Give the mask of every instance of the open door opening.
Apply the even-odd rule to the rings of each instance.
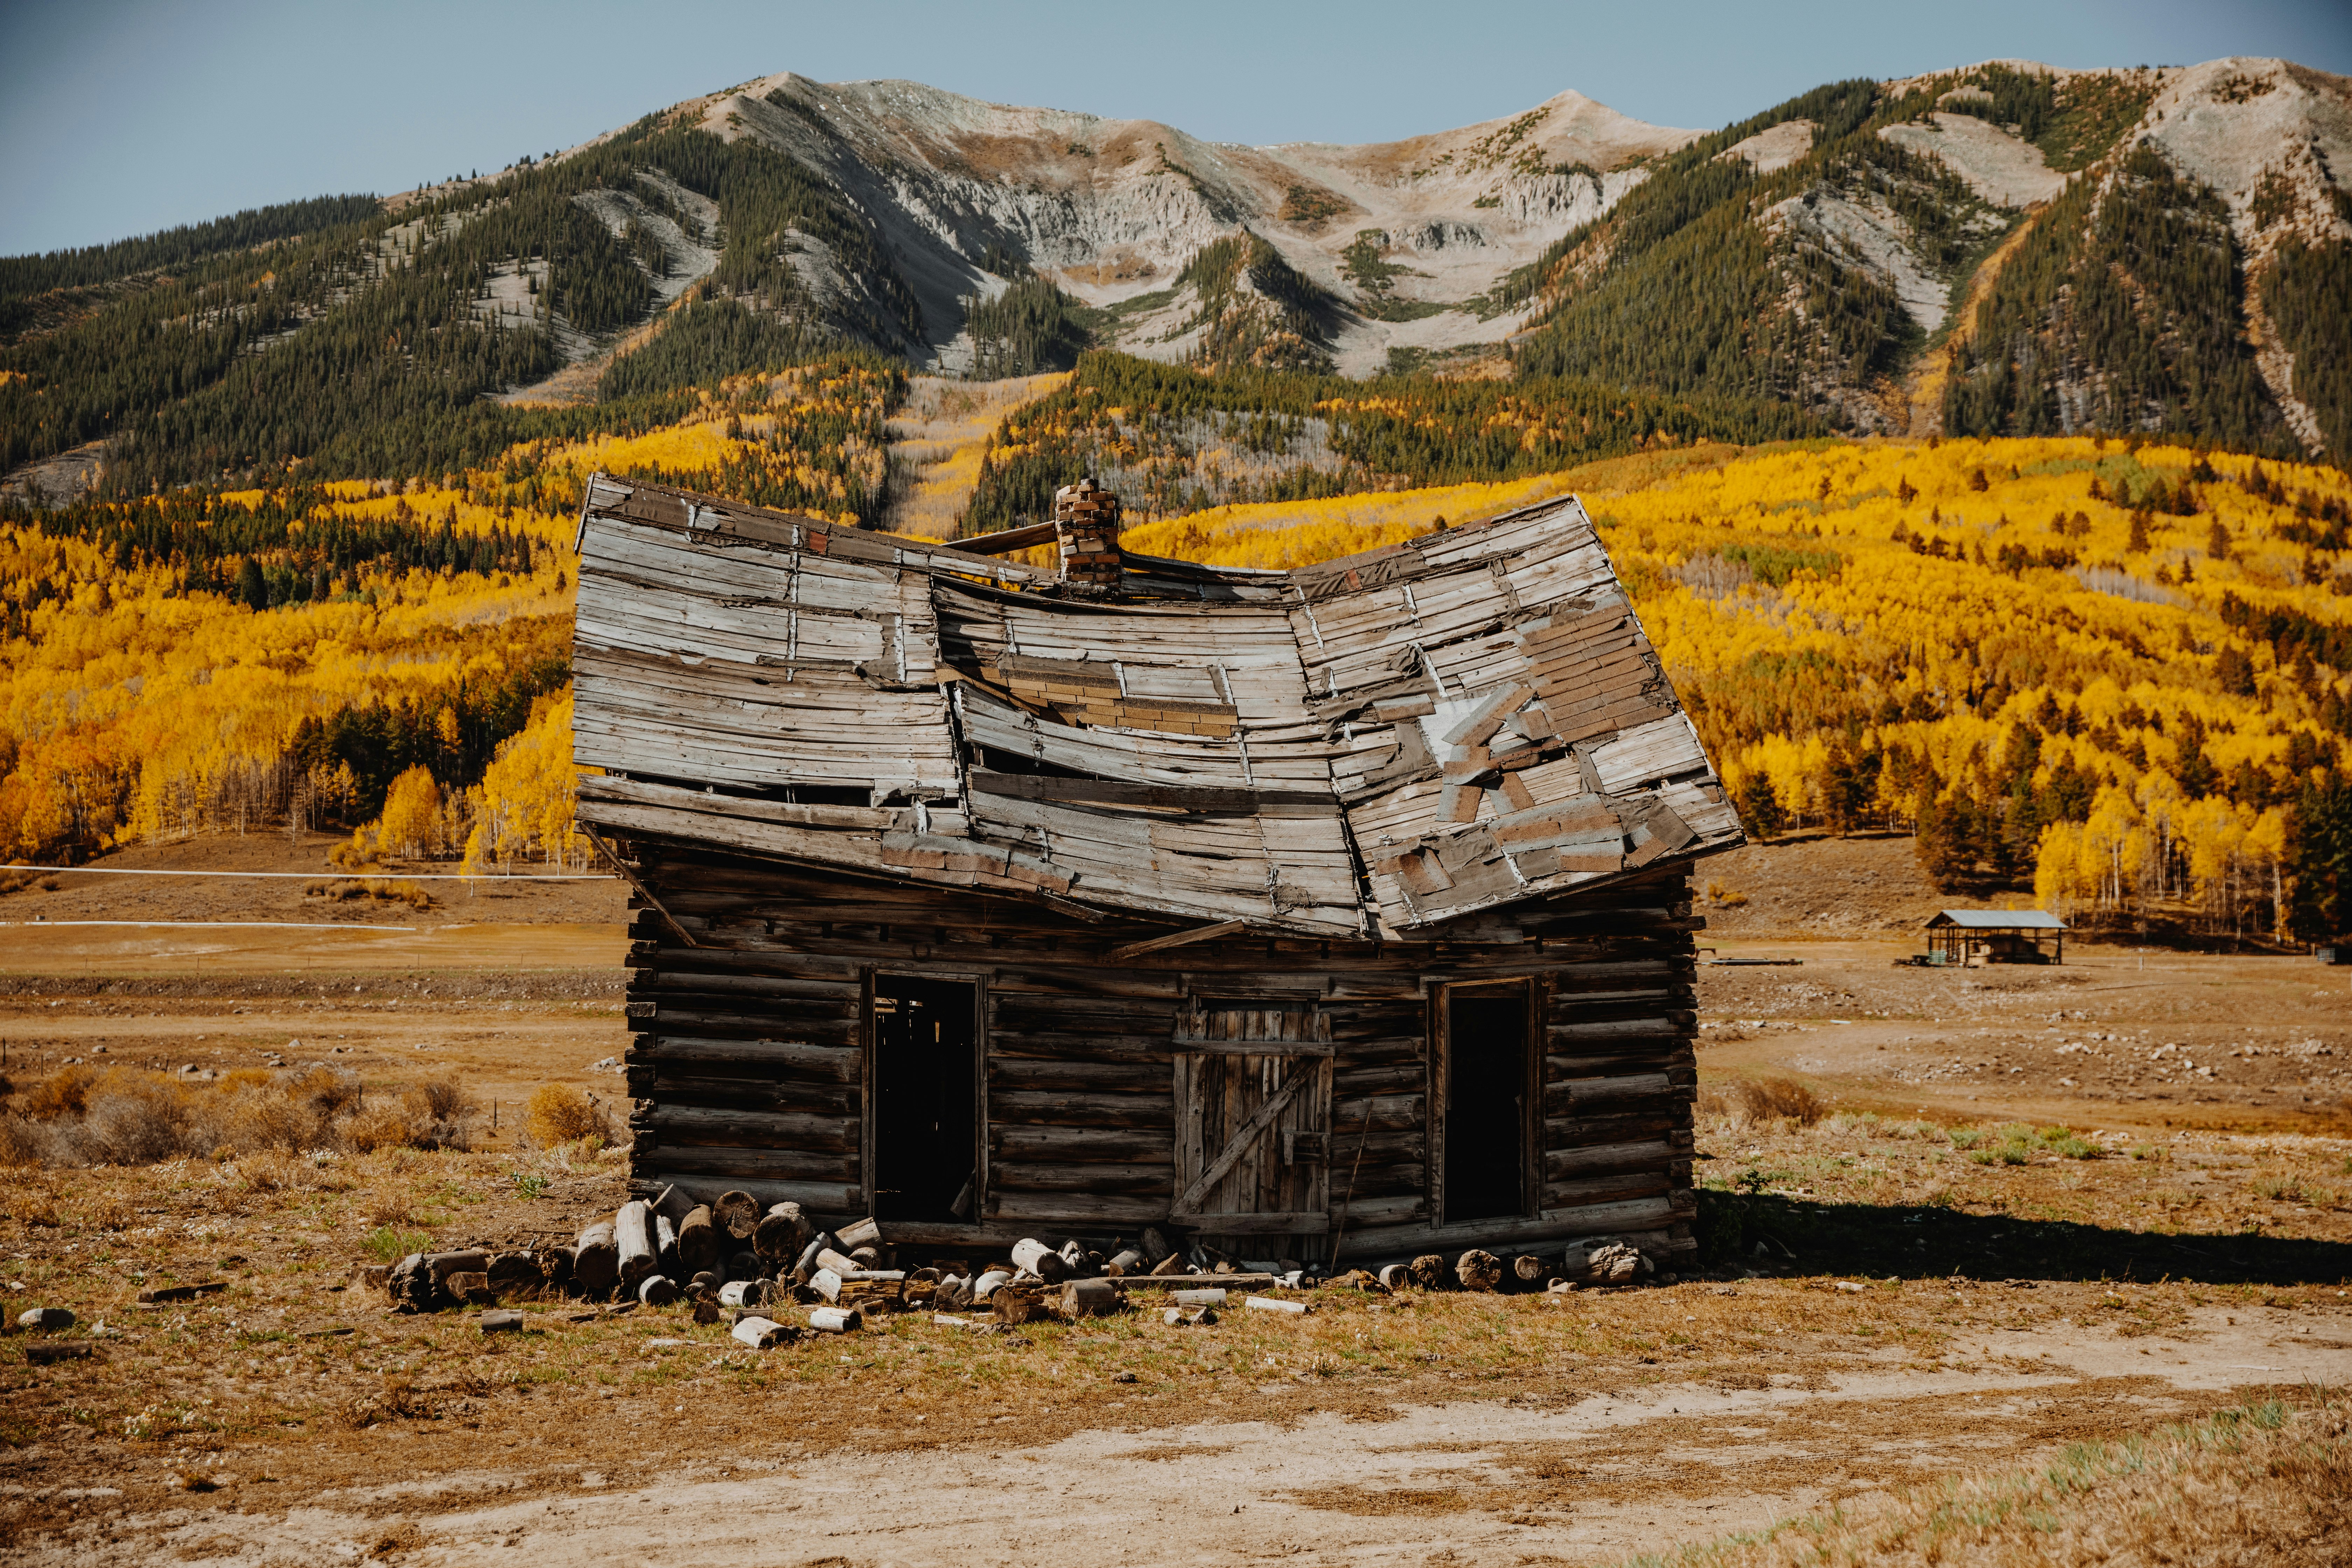
[[[870,1113],[874,1120],[874,1211],[878,1219],[938,1223],[969,1222],[977,1211],[978,1132],[977,986],[972,983],[880,974],[874,983]]]
[[[1446,1223],[1522,1215],[1527,1209],[1525,1181],[1528,1066],[1528,993],[1523,985],[1499,989],[1450,989],[1446,994],[1446,1072],[1444,1141],[1443,1219]]]

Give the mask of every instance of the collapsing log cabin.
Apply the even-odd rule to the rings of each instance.
[[[1692,1248],[1693,861],[1741,843],[1739,825],[1580,504],[1570,498],[1290,574],[1219,569],[1119,552],[1117,499],[1086,482],[1060,492],[1054,521],[950,544],[929,544],[598,475],[583,501],[575,666],[579,820],[634,886],[628,998],[635,1186],[794,1200],[819,1216],[877,1215],[889,1242],[995,1248],[1021,1237],[1104,1238],[1171,1225],[1229,1253],[1327,1263],[1607,1236],[1632,1239],[1666,1266]],[[1058,570],[1011,558],[1033,544],[1059,552]]]

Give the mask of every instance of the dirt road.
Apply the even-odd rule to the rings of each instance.
[[[1121,1561],[1150,1564],[1275,1558],[1307,1563],[1607,1562],[1837,1505],[1852,1511],[1950,1472],[2022,1463],[2060,1445],[2188,1418],[2276,1383],[2352,1381],[2352,1310],[2213,1308],[2153,1342],[2074,1325],[1970,1336],[1966,1370],[1887,1366],[1825,1378],[1780,1373],[1742,1387],[1665,1380],[1637,1390],[1393,1406],[1370,1415],[1307,1412],[1286,1420],[1253,1420],[1249,1413],[1129,1427],[1109,1400],[1090,1426],[1038,1447],[980,1442],[923,1449],[860,1431],[854,1405],[825,1426],[740,1431],[724,1409],[639,1398],[615,1409],[607,1458],[551,1463],[507,1439],[468,1440],[484,1457],[450,1466],[446,1437],[387,1428],[372,1441],[378,1476],[321,1486],[276,1478],[266,1451],[212,1455],[202,1464],[219,1489],[195,1496],[166,1489],[162,1472],[189,1469],[186,1458],[137,1460],[75,1489],[31,1489],[64,1529],[12,1554],[26,1564],[189,1558],[252,1564],[355,1561],[376,1552],[415,1563],[543,1563],[1024,1564],[1096,1552],[1115,1530]]]

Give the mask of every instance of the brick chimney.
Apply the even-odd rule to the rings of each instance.
[[[1101,488],[1090,475],[1055,491],[1054,516],[1064,580],[1103,587],[1116,587],[1121,577],[1121,556],[1118,539],[1121,507],[1118,496]]]

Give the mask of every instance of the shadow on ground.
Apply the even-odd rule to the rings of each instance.
[[[1928,1206],[1887,1206],[1811,1202],[1775,1195],[1701,1189],[1697,1222],[1703,1258],[1712,1265],[1749,1267],[1791,1261],[1808,1272],[1885,1277],[2156,1281],[2166,1277],[2219,1283],[2340,1285],[2352,1280],[2352,1244],[2262,1234],[2159,1234],[2071,1222],[1978,1215]]]

